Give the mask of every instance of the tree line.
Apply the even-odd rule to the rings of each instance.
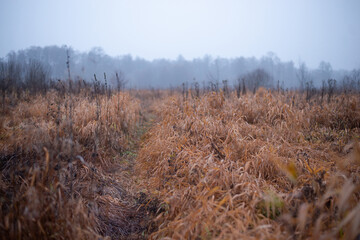
[[[303,61],[297,65],[292,62],[283,62],[273,53],[269,53],[260,59],[239,57],[231,59],[207,56],[191,60],[187,60],[180,56],[175,60],[159,59],[151,61],[128,55],[117,57],[108,56],[101,48],[94,48],[88,52],[79,52],[65,46],[50,46],[48,47],[33,47],[15,52],[11,52],[5,57],[0,59],[0,86],[3,93],[20,89],[25,89],[32,93],[43,92],[52,87],[56,87],[60,80],[66,80],[69,89],[75,84],[84,86],[94,83],[96,76],[99,83],[109,88],[120,89],[125,87],[125,82],[128,88],[169,88],[182,87],[182,83],[215,92],[221,88],[229,88],[236,89],[237,93],[247,90],[253,92],[260,87],[283,89],[299,89],[310,97],[318,90],[323,92],[328,91],[332,92],[339,91],[349,92],[360,91],[360,69],[348,70],[334,70],[328,62],[320,62],[318,69],[309,69]],[[107,77],[103,77],[105,72]]]

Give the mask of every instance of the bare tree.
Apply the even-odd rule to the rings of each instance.
[[[322,80],[325,80],[326,81],[332,77],[333,72],[331,64],[327,62],[322,61],[321,63],[320,61],[319,68],[320,71],[322,76]]]
[[[112,81],[115,83],[117,91],[120,92],[124,89],[127,82],[125,79],[125,77],[122,71],[117,72],[119,71],[115,72],[115,79]]]
[[[336,80],[334,79],[328,79],[328,103],[330,102],[333,95],[335,91],[336,87]]]
[[[356,90],[356,83],[352,77],[347,74],[347,75],[344,76],[341,82],[341,88],[342,92],[346,94],[347,93],[349,93],[353,91],[354,90]]]
[[[240,98],[241,90],[241,79],[240,76],[237,80],[236,84],[235,85],[236,93],[238,98]]]
[[[226,80],[223,80],[223,91],[226,97],[229,97],[230,96],[230,92],[228,84],[228,80],[224,79]]]
[[[272,77],[263,69],[258,68],[258,69],[255,70],[251,72],[244,76],[244,81],[248,87],[248,88],[253,90],[253,93],[255,93],[258,88],[262,86],[265,87],[270,87],[272,84]]]
[[[309,100],[313,97],[311,96],[314,96],[316,92],[316,88],[314,86],[312,79],[308,79],[310,80],[306,81],[306,101],[311,101]]]
[[[2,97],[3,107],[5,102],[6,93],[9,92],[14,91],[17,87],[18,89],[21,82],[21,73],[22,69],[21,66],[15,59],[12,55],[9,55],[7,61],[0,61],[0,88],[2,93]]]
[[[196,78],[193,78],[193,82],[194,80],[193,84],[195,92],[195,95],[198,99],[200,96],[200,85],[196,80]]]
[[[35,60],[31,60],[29,64],[26,72],[25,81],[25,85],[30,91],[30,92],[34,94],[38,92],[42,92],[42,93],[46,92],[48,86],[48,82],[49,70],[44,67],[39,61]]]
[[[304,91],[305,87],[306,87],[306,83],[309,82],[310,78],[310,75],[307,67],[305,63],[303,61],[302,64],[301,62],[297,71],[296,76],[299,82],[300,91]]]
[[[358,92],[360,92],[360,69],[354,69],[351,73],[351,80],[354,84],[354,87],[356,87]]]
[[[243,76],[242,81],[242,94],[245,95],[246,95],[246,90],[245,79]]]
[[[219,84],[220,74],[219,63],[219,59],[216,59],[214,63],[216,68],[215,77],[211,72],[211,71],[208,72],[207,77],[210,83],[210,85],[211,91],[216,92],[220,91],[219,90]]]
[[[325,80],[322,80],[322,85],[320,91],[321,89],[321,103],[322,105],[324,94],[325,96],[326,89],[326,85]]]
[[[3,109],[5,106],[5,102],[6,92],[9,87],[9,80],[7,74],[7,64],[5,62],[1,61],[0,62],[0,87],[2,94],[2,101]]]

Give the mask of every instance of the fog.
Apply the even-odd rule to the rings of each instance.
[[[231,84],[242,75],[256,68],[264,68],[272,77],[274,82],[279,82],[289,88],[298,86],[296,72],[301,63],[305,63],[315,84],[319,85],[326,74],[321,70],[321,66],[331,66],[331,77],[341,80],[350,70],[360,68],[360,14],[360,2],[355,0],[343,1],[337,0],[304,1],[266,0],[246,1],[227,0],[223,1],[204,0],[192,1],[188,0],[178,1],[142,1],[138,0],[130,1],[56,1],[36,0],[32,1],[4,0],[0,2],[0,56],[4,61],[9,57],[9,53],[22,61],[27,61],[31,58],[39,59],[51,69],[51,78],[63,78],[66,71],[66,49],[70,49],[71,70],[74,75],[91,81],[93,74],[101,75],[105,72],[110,75],[117,71],[123,72],[130,87],[160,87],[176,86],[184,82],[191,82],[194,78],[200,82],[212,80],[228,80]]]
[[[9,53],[6,58],[2,59],[3,62],[9,61],[15,62],[24,67],[22,74],[25,74],[27,66],[34,60],[40,62],[48,72],[50,78],[54,80],[68,78],[67,58],[69,55],[69,66],[72,79],[83,79],[88,82],[93,82],[95,73],[98,80],[104,82],[104,73],[107,75],[111,85],[116,73],[122,74],[122,76],[127,83],[127,88],[162,88],[177,87],[184,83],[190,84],[197,82],[201,84],[205,87],[210,83],[222,83],[225,79],[232,87],[245,75],[257,69],[263,69],[270,75],[271,79],[268,87],[273,87],[279,85],[284,88],[295,88],[299,87],[299,67],[292,61],[283,61],[274,53],[270,52],[260,58],[246,58],[242,57],[232,58],[223,58],[206,55],[201,58],[196,58],[189,61],[180,55],[175,60],[163,59],[156,59],[151,61],[129,55],[125,55],[117,57],[112,57],[108,55],[99,47],[94,48],[88,52],[80,52],[66,46],[50,46],[46,47],[31,47],[27,49]],[[323,81],[333,78],[341,82],[345,77],[349,77],[354,72],[358,73],[359,70],[348,71],[344,70],[334,70],[330,63],[322,61],[316,69],[308,68],[304,62],[300,63],[307,75],[304,81],[311,82],[315,87],[319,87]]]

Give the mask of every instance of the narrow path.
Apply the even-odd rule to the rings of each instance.
[[[157,118],[155,114],[151,111],[151,107],[148,102],[144,101],[141,104],[141,112],[142,118],[139,124],[135,138],[131,143],[128,149],[122,153],[119,162],[116,162],[106,173],[108,181],[104,182],[103,191],[108,194],[109,202],[105,201],[104,206],[100,207],[98,216],[100,220],[101,234],[105,236],[109,236],[113,239],[147,239],[148,234],[154,230],[150,225],[152,219],[155,215],[160,202],[155,199],[149,199],[145,194],[141,192],[141,187],[137,184],[135,171],[134,168],[137,154],[141,146],[141,140],[143,136],[153,125]],[[106,214],[101,213],[103,208]]]

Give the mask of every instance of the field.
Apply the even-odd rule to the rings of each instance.
[[[360,99],[358,94],[336,94],[327,98],[316,95],[307,100],[304,92],[259,89],[254,93],[243,93],[238,97],[235,91],[202,92],[198,94],[191,90],[187,93],[175,90],[148,90],[104,91],[95,85],[74,91],[65,87],[34,95],[27,92],[8,94],[2,101],[0,119],[0,236],[5,239],[308,239],[357,239],[360,235]]]

